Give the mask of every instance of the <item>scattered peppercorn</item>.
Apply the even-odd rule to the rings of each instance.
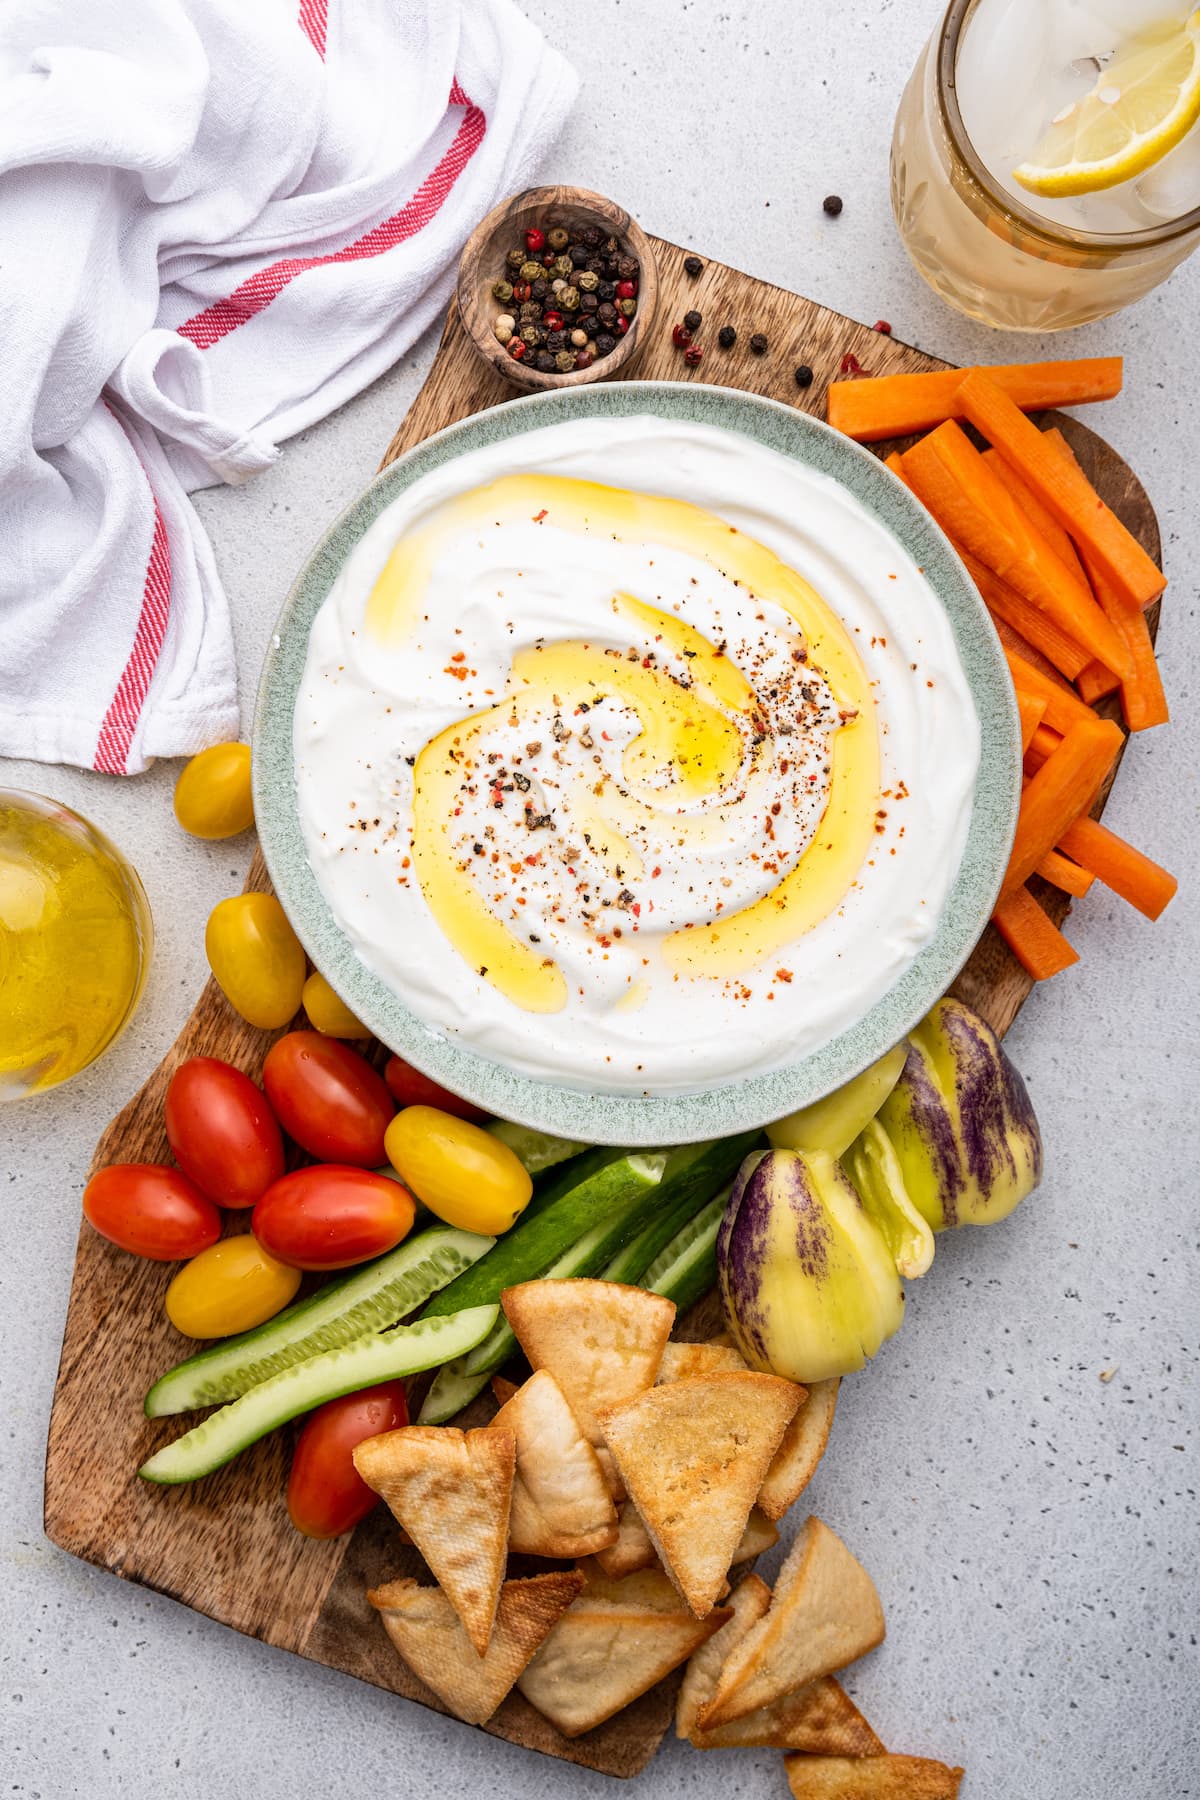
[[[749,341],[751,351],[757,356],[765,355],[769,348],[769,341],[765,334],[759,332],[752,335]]]
[[[547,245],[558,254],[566,249],[570,241],[569,233],[565,227],[557,226],[550,229],[546,236]]]
[[[728,350],[736,343],[737,335],[736,329],[728,324],[721,327],[718,333],[718,342],[721,348]]]
[[[545,247],[546,239],[542,230],[535,226],[526,230],[524,234],[524,243],[527,250],[532,254],[542,251]]]
[[[554,358],[555,370],[560,373],[569,373],[575,368],[576,362],[575,353],[563,347],[558,350]]]
[[[873,329],[878,333],[889,336],[892,335],[892,326],[888,321],[880,319],[874,324]]]
[[[535,358],[535,366],[541,373],[556,373],[556,365],[554,356],[548,351],[543,349],[538,352]]]
[[[684,315],[684,323],[690,332],[694,333],[699,330],[702,323],[702,316],[700,312],[695,310],[691,310]]]
[[[602,357],[609,355],[616,346],[616,337],[610,333],[602,332],[597,336],[595,343],[596,354]]]
[[[507,345],[508,352],[515,360],[522,360],[527,354],[527,346],[520,338],[513,336]]]
[[[835,218],[841,215],[845,203],[839,195],[833,194],[826,197],[823,202],[823,209],[827,216]]]
[[[684,259],[684,269],[688,276],[694,278],[702,273],[704,266],[703,260],[694,255],[690,255]]]
[[[513,287],[511,283],[505,280],[499,280],[493,286],[492,292],[494,298],[502,303],[509,303],[513,298]]]
[[[684,362],[693,367],[700,363],[704,354],[702,346],[691,342],[684,352]]]
[[[803,364],[795,369],[795,378],[796,384],[799,388],[804,389],[810,388],[814,380],[814,371],[810,366]]]
[[[676,348],[685,349],[691,344],[691,331],[685,323],[679,323],[674,326],[672,332],[672,342]]]
[[[590,349],[581,349],[577,351],[575,358],[575,367],[578,369],[585,369],[591,366],[595,359],[594,354]]]

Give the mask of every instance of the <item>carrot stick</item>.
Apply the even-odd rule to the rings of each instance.
[[[1025,970],[1036,980],[1048,979],[1079,961],[1078,955],[1025,886],[1019,886],[1013,893],[1003,895],[993,916],[996,927]]]
[[[993,447],[984,452],[984,461],[1007,490],[1035,531],[1046,540],[1057,555],[1079,580],[1086,581],[1084,569],[1069,533],[1065,531],[1017,470]]]
[[[1060,847],[1075,861],[1151,920],[1159,917],[1178,889],[1178,882],[1167,871],[1094,819],[1080,816],[1060,837]]]
[[[1131,606],[1143,606],[1161,594],[1167,582],[1157,565],[1102,499],[1078,467],[1068,464],[1003,390],[976,369],[965,377],[958,393],[965,417],[1016,467],[1056,519],[1071,535],[1081,552],[1089,551],[1112,583],[1118,598]],[[1097,649],[1097,655],[1121,672],[1122,662]]]
[[[962,415],[957,408],[957,389],[963,372],[954,369],[923,374],[904,374],[831,383],[828,392],[827,423],[862,443],[915,434]],[[1111,399],[1121,390],[1123,370],[1120,357],[990,367],[985,373],[1024,410],[1031,411]]]
[[[1000,618],[1037,650],[1069,679],[1075,679],[1088,664],[1088,653],[1072,638],[1068,637],[1052,619],[1031,604],[962,546],[959,553],[994,619]]]
[[[992,612],[992,622],[1006,654],[1015,655],[1024,663],[1041,673],[1049,680],[1056,682],[1061,680],[1059,673],[1047,658],[1006,622],[998,612]]]
[[[1036,729],[1030,744],[1024,755],[1024,767],[1027,775],[1032,775],[1043,765],[1059,746],[1062,740],[1062,734],[1041,723]]]
[[[1038,865],[1037,874],[1061,890],[1077,898],[1085,896],[1095,881],[1095,876],[1055,850],[1050,850]]]
[[[915,492],[949,534],[1088,650],[1089,654],[1121,672],[1130,661],[1121,640],[1087,588],[1022,519],[1015,504],[958,425],[949,421],[903,454],[904,470]]]
[[[1018,656],[1006,649],[1005,655],[1016,690],[1032,696],[1046,699],[1048,705],[1043,723],[1062,735],[1075,724],[1093,721],[1095,716],[1073,691],[1065,685],[1048,677]]]
[[[899,452],[892,452],[885,460],[885,466],[908,486],[904,472],[902,458]]]
[[[1093,553],[1085,547],[1082,552],[1085,569],[1101,608],[1121,635],[1134,667],[1133,679],[1119,682],[1126,724],[1132,733],[1169,721],[1169,710],[1154,647],[1143,612],[1125,605]],[[1058,428],[1042,434],[1076,469],[1079,465],[1070,446]],[[1086,693],[1081,685],[1082,696],[1089,701],[1100,693],[1113,691],[1111,686]]]
[[[1121,688],[1120,678],[1098,661],[1094,660],[1086,665],[1075,678],[1075,684],[1082,699],[1090,705]],[[1131,614],[1133,609],[1124,609]]]
[[[1061,743],[1024,788],[1013,849],[1004,884],[1005,894],[1024,884],[1047,853],[1061,843],[1070,825],[1090,809],[1123,744],[1124,737],[1118,725],[1092,716],[1087,723],[1075,724],[1064,736]]]
[[[1045,699],[1018,693],[1017,696],[1023,752],[1027,750],[1044,715],[1047,703]]]

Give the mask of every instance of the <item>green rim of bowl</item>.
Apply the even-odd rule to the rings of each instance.
[[[420,443],[380,473],[329,529],[285,600],[263,667],[253,734],[254,801],[260,842],[276,893],[311,959],[371,1032],[423,1072],[497,1116],[571,1139],[631,1146],[662,1145],[717,1137],[762,1125],[833,1092],[898,1042],[947,989],[971,953],[991,915],[1011,849],[1020,795],[1022,763],[1018,711],[1002,649],[981,598],[947,539],[902,483],[871,453],[801,411],[735,390],[697,384],[625,382],[521,397],[465,419]],[[294,708],[312,623],[355,544],[395,497],[423,476],[469,451],[579,417],[621,418],[646,414],[716,426],[744,435],[834,478],[892,533],[919,566],[947,611],[982,730],[981,759],[965,853],[935,935],[891,989],[849,1029],[795,1064],[704,1091],[645,1097],[593,1093],[536,1079],[478,1055],[428,1026],[360,960],[332,916],[307,859],[296,806],[292,733]]]

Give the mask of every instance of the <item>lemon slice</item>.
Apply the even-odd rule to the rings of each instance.
[[[1084,195],[1117,186],[1140,175],[1176,147],[1200,119],[1200,13],[1197,9],[1184,24],[1159,33],[1123,54],[1103,71],[1092,91],[1053,122],[1030,160],[1013,169],[1013,178],[1030,192],[1049,197]]]

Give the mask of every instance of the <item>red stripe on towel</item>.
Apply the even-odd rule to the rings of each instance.
[[[327,25],[327,0],[300,0],[299,24],[309,39],[321,60],[325,60]]]
[[[398,212],[342,250],[324,256],[284,259],[258,270],[226,298],[201,311],[177,330],[201,349],[209,348],[270,305],[291,281],[310,269],[379,255],[399,245],[431,223],[448,197],[457,179],[485,137],[486,119],[482,110],[471,102],[456,79],[451,88],[450,105],[464,107],[464,116],[449,148],[412,198]]]
[[[125,774],[129,750],[140,712],[161,652],[169,616],[171,587],[171,558],[167,533],[158,503],[151,489],[154,511],[154,529],[140,612],[133,645],[115,693],[101,725],[93,768],[101,772]]]

